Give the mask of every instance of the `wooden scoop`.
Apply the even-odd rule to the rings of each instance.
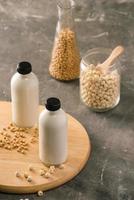
[[[108,58],[102,63],[97,65],[97,67],[101,68],[103,70],[108,70],[108,69],[113,63],[124,51],[124,47],[122,46],[117,46],[112,52]]]

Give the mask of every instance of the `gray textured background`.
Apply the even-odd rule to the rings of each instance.
[[[76,27],[81,56],[90,48],[101,46],[112,48],[119,44],[125,45],[126,52],[122,60],[122,77],[121,100],[119,106],[112,110],[106,113],[98,114],[91,111],[81,103],[79,95],[79,82],[75,81],[68,83],[59,82],[51,78],[48,73],[48,67],[50,60],[54,37],[57,18],[56,4],[54,0],[0,0],[0,96],[1,100],[10,100],[10,79],[15,71],[16,65],[20,60],[29,60],[33,65],[33,71],[37,74],[40,81],[40,103],[44,104],[45,99],[50,96],[57,96],[61,99],[64,109],[78,119],[86,128],[90,136],[92,144],[92,151],[91,158],[83,171],[78,176],[68,183],[54,190],[46,192],[46,197],[38,198],[36,194],[32,195],[20,195],[0,194],[0,200],[16,200],[26,197],[32,200],[40,199],[53,200],[130,200],[134,200],[134,80],[134,14],[134,0],[88,0],[76,1],[76,10],[75,15]]]

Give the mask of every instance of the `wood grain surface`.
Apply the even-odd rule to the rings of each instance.
[[[39,173],[40,169],[44,166],[39,159],[38,154],[38,142],[31,144],[27,153],[23,155],[15,150],[10,151],[2,148],[0,148],[0,191],[4,192],[15,193],[33,193],[41,190],[45,191],[56,187],[61,185],[70,180],[78,174],[82,169],[86,163],[89,157],[91,149],[90,141],[86,131],[82,125],[74,118],[68,114],[69,125],[68,134],[68,148],[69,150],[68,155],[68,159],[64,165],[64,169],[59,169],[57,166],[55,173],[51,175],[49,179],[42,177]],[[7,126],[11,121],[11,102],[0,102],[0,130]],[[32,182],[30,184],[23,176],[24,172],[28,172],[32,178]],[[22,176],[19,178],[15,177],[15,171],[19,171]],[[29,164],[35,168],[33,172],[28,171]],[[40,105],[40,111],[44,108]],[[30,134],[26,137],[29,138]]]

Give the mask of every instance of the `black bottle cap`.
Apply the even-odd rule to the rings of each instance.
[[[32,70],[32,67],[30,63],[26,61],[22,61],[24,62],[20,62],[17,66],[17,72],[18,72],[23,75],[29,74]]]
[[[60,109],[61,105],[61,103],[59,99],[54,97],[49,98],[47,99],[46,108],[50,111],[55,111],[59,109]]]

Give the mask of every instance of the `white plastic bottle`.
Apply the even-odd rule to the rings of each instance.
[[[41,113],[39,119],[39,156],[41,161],[47,165],[57,165],[61,164],[65,162],[67,158],[67,116],[65,112],[61,109],[61,104],[59,99],[52,97],[54,98],[51,98],[47,99],[46,107]]]
[[[20,62],[17,67],[17,71],[13,76],[11,80],[11,90],[12,110],[12,120],[17,126],[22,127],[30,127],[34,126],[37,122],[38,118],[39,95],[39,84],[38,80],[36,76],[32,71],[32,67],[30,63],[28,62]]]

